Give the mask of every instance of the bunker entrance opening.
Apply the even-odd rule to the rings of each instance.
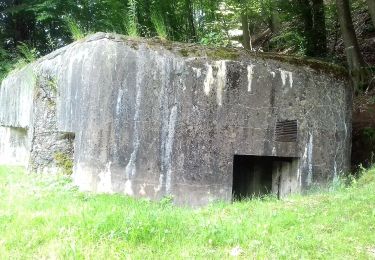
[[[297,174],[298,166],[298,158],[288,157],[258,156],[248,155],[234,155],[233,172],[233,184],[232,191],[233,199],[237,200],[255,197],[259,197],[268,194],[274,194],[279,198],[297,191],[299,187]]]

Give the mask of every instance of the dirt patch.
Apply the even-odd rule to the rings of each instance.
[[[352,167],[355,169],[358,165],[369,166],[375,162],[375,96],[375,92],[374,94],[368,95],[362,94],[356,97],[354,101],[353,120],[353,131],[352,136],[353,140],[352,149]]]

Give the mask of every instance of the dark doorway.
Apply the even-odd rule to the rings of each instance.
[[[273,193],[279,197],[292,192],[295,190],[297,184],[297,159],[288,157],[259,156],[245,155],[234,155],[233,172],[233,187],[232,191],[234,199],[241,199],[255,197]]]

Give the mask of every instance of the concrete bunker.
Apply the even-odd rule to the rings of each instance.
[[[115,34],[97,33],[47,55],[23,69],[10,74],[0,85],[0,141],[11,126],[28,129],[24,150],[28,152],[23,161],[32,171],[47,172],[62,168],[66,163],[56,163],[56,158],[73,166],[72,180],[81,190],[123,194],[157,200],[166,196],[173,196],[175,204],[203,205],[217,200],[232,201],[233,193],[246,196],[271,192],[281,197],[308,189],[313,185],[329,183],[336,175],[347,170],[350,164],[352,90],[345,75],[321,64],[299,61],[293,63],[293,58],[273,57],[258,53],[252,54],[240,49],[220,49],[154,40],[134,39]],[[5,153],[7,144],[0,143],[0,161],[12,161]],[[250,172],[252,179],[240,172]]]
[[[27,162],[29,154],[28,143],[28,131],[26,128],[16,127],[0,127],[0,164],[19,165],[26,166],[25,162]]]
[[[233,168],[233,187],[232,191],[233,195],[233,199],[237,200],[263,196],[269,194],[273,194],[279,198],[289,194],[298,187],[298,158],[288,157],[266,156],[244,155],[234,155]]]

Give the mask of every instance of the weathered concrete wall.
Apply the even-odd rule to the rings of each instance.
[[[0,127],[0,164],[17,165],[27,166],[29,159],[29,146],[27,132],[26,130],[22,128],[4,127]]]
[[[5,126],[17,127],[22,128],[26,128],[30,125],[32,105],[34,88],[35,84],[35,78],[33,70],[32,65],[30,65],[19,71],[15,72],[11,74],[1,82],[0,91],[0,125]]]
[[[70,163],[65,160],[72,160],[74,151],[73,146],[74,136],[69,133],[59,131],[57,126],[56,109],[57,83],[53,75],[45,71],[41,71],[37,74],[36,91],[35,89],[31,127],[29,131],[31,136],[30,159],[29,170],[38,173],[57,173],[60,171],[71,171],[65,168],[65,164]]]
[[[34,100],[30,122],[23,118],[22,127],[37,127],[55,133],[47,138],[50,145],[56,143],[61,133],[74,133],[74,181],[81,189],[102,192],[119,192],[135,196],[157,199],[168,194],[174,195],[176,203],[205,204],[214,200],[230,200],[232,196],[233,158],[234,154],[299,158],[293,181],[285,182],[283,189],[293,193],[317,183],[326,183],[341,171],[346,171],[349,166],[351,130],[351,100],[352,92],[346,80],[302,66],[249,55],[242,51],[231,51],[222,59],[223,54],[214,50],[167,43],[161,44],[152,41],[123,39],[120,35],[96,34],[83,41],[74,43],[43,58],[33,65],[36,78],[50,79],[54,86],[46,89],[40,101],[41,84],[26,98]],[[298,137],[296,142],[279,142],[274,139],[276,122],[285,120],[298,120]],[[6,112],[14,113],[9,103],[12,97],[0,94],[0,117],[2,126],[14,126],[21,116],[7,117]],[[64,143],[44,157],[52,158],[54,153],[60,151],[72,154],[72,147]],[[4,82],[0,93],[9,91],[15,85]],[[31,134],[34,139],[30,147],[38,146],[47,139],[35,140],[36,134]],[[21,83],[28,79],[20,72],[16,77]],[[53,97],[53,104],[48,105],[48,95]],[[38,150],[49,151],[47,147],[43,146]]]
[[[28,126],[30,125],[35,79],[32,66],[28,66],[21,70],[13,73],[1,82],[0,89],[0,164],[22,165],[27,166],[30,154],[30,145],[28,133]]]

